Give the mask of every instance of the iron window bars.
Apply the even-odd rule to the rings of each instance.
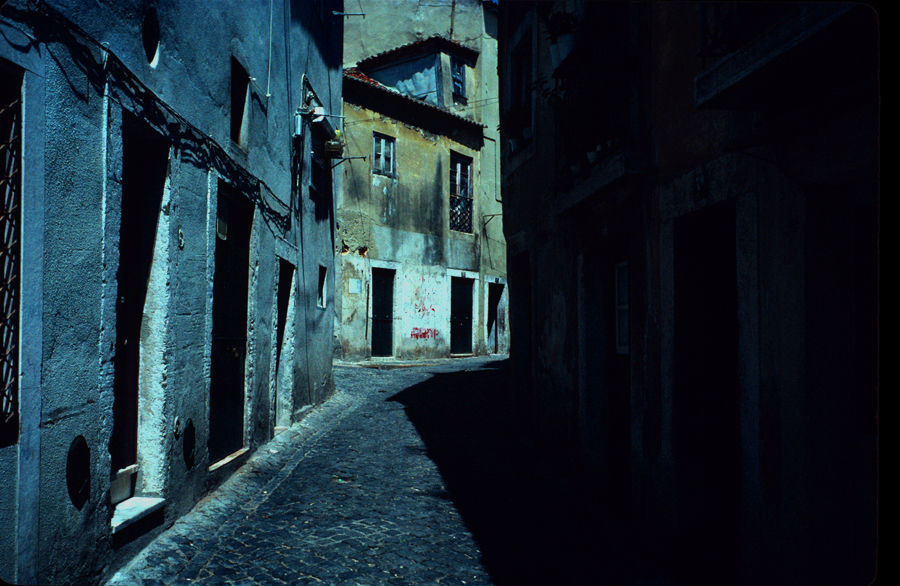
[[[0,90],[0,447],[11,445],[18,441],[19,423],[18,393],[19,389],[18,370],[19,337],[20,271],[21,138],[22,72],[0,61],[0,78],[7,80]]]
[[[471,167],[472,159],[455,153],[451,153],[450,184],[450,228],[456,231],[473,233],[473,205]]]

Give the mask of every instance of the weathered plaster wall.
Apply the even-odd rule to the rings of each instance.
[[[16,531],[18,524],[17,520],[18,454],[18,447],[14,445],[0,449],[0,478],[4,479],[0,488],[0,526],[3,530],[0,534],[0,567],[2,571],[1,578],[8,582],[13,582],[15,578],[16,556]]]
[[[345,24],[345,36],[347,40],[343,56],[344,67],[354,67],[360,60],[436,34],[471,47],[478,44],[485,34],[481,0],[431,0],[427,3],[416,0],[401,0],[394,2],[385,2],[381,0],[345,0],[344,11],[350,13],[364,12],[367,17],[348,17]]]
[[[18,356],[20,361],[18,370],[19,434],[18,443],[0,448],[0,478],[4,478],[0,508],[0,579],[24,582],[36,582],[37,513],[39,494],[41,351],[43,303],[41,261],[43,253],[44,173],[44,118],[42,97],[45,89],[45,66],[41,54],[30,42],[27,35],[4,20],[0,20],[0,29],[7,43],[0,43],[0,59],[22,70],[22,92],[35,98],[24,100],[19,111],[23,127],[28,129],[21,139],[20,257],[22,265],[34,267],[32,271],[20,271],[19,323],[20,327]]]
[[[2,9],[0,56],[42,75],[41,83],[30,82],[25,94],[26,110],[40,114],[26,129],[27,153],[43,153],[42,160],[25,159],[25,174],[40,176],[43,258],[23,253],[23,276],[43,275],[36,290],[40,307],[37,348],[40,354],[39,412],[23,415],[20,444],[0,451],[0,569],[0,577],[11,581],[51,583],[96,580],[122,563],[154,533],[112,547],[109,492],[118,267],[130,261],[118,256],[122,189],[122,111],[131,111],[171,141],[165,193],[160,211],[143,329],[137,491],[164,497],[163,525],[187,511],[207,490],[241,463],[241,458],[209,475],[207,451],[212,295],[218,187],[221,180],[255,203],[250,250],[247,359],[245,367],[245,446],[252,450],[271,436],[276,420],[272,411],[274,300],[277,288],[276,252],[297,267],[297,283],[282,356],[291,409],[324,400],[331,392],[333,257],[333,206],[331,200],[313,202],[309,195],[309,140],[298,144],[304,150],[301,191],[292,190],[292,137],[304,74],[329,112],[338,112],[341,103],[340,58],[342,20],[330,14],[340,3],[330,2],[323,9],[301,1],[266,3],[131,2],[53,2],[45,11],[25,2],[8,2]],[[229,136],[230,60],[233,55],[250,74],[247,144],[235,145]],[[69,500],[65,463],[71,442],[81,434],[90,449],[90,494],[80,510]],[[141,42],[141,22],[151,6],[160,18],[159,60],[151,67]],[[319,265],[329,269],[325,310],[316,306]],[[197,431],[192,464],[184,458],[187,422]],[[26,186],[22,195],[29,222],[41,216],[30,212],[38,190]],[[28,451],[38,438],[40,447],[40,468],[30,469]],[[25,30],[36,41],[17,44],[18,30]],[[16,478],[15,469],[24,466],[29,475]]]
[[[368,351],[365,305],[365,280],[360,294],[349,293],[349,278],[367,279],[366,259],[401,263],[394,290],[415,308],[417,298],[411,283],[424,278],[440,291],[440,303],[449,303],[450,279],[435,272],[437,267],[470,271],[479,277],[475,280],[473,323],[473,350],[478,353],[492,352],[493,346],[487,342],[487,282],[498,279],[505,283],[506,257],[500,191],[499,107],[497,79],[496,9],[478,2],[390,3],[356,0],[346,3],[345,12],[365,12],[367,18],[347,17],[343,64],[350,68],[364,58],[438,34],[480,51],[474,67],[466,67],[466,103],[453,103],[448,55],[438,54],[439,78],[435,88],[439,103],[455,114],[473,119],[484,125],[481,149],[473,150],[446,137],[391,119],[370,108],[344,102],[346,155],[367,155],[368,160],[352,160],[344,164],[344,190],[338,202],[340,240],[335,248],[341,270],[347,270],[339,311],[342,334],[336,343],[347,357],[364,357]],[[472,235],[450,230],[448,209],[450,150],[471,157],[475,203]],[[395,350],[411,356],[449,354],[447,333],[433,334],[427,326],[427,337],[411,338],[416,316],[400,317],[403,321],[403,328],[395,328]],[[388,177],[371,172],[372,131],[396,138],[396,177]],[[506,290],[500,300],[502,321],[498,350],[502,353],[508,350]],[[405,75],[384,76],[394,68],[384,68],[371,74],[386,84],[407,77],[413,65],[395,68]],[[449,331],[449,307],[437,310],[448,315],[441,329]],[[396,338],[401,329],[409,340]]]
[[[373,131],[395,138],[396,176],[387,176],[372,172],[371,158],[347,161],[344,171],[344,189],[339,205],[337,250],[344,274],[340,344],[345,357],[362,357],[367,354],[370,335],[366,327],[370,265],[367,261],[385,261],[401,265],[395,280],[395,353],[402,357],[449,356],[449,316],[450,283],[446,268],[463,269],[477,274],[482,263],[483,224],[477,221],[486,192],[479,187],[482,177],[481,166],[484,152],[470,149],[442,135],[435,134],[380,115],[375,111],[346,102],[344,132],[348,154],[371,153]],[[475,192],[483,196],[476,199],[473,235],[450,230],[448,208],[450,151],[471,157]],[[478,279],[474,295],[473,327],[475,334],[474,351],[487,351],[484,303],[485,285]],[[350,278],[362,280],[361,293],[349,293]],[[428,315],[415,316],[416,305],[436,308]],[[495,267],[490,267],[492,276],[504,275]],[[425,295],[423,286],[432,293]]]

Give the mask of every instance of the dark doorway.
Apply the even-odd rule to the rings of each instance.
[[[631,511],[631,441],[629,320],[628,305],[630,293],[627,254],[628,236],[620,235],[604,239],[600,245],[586,250],[583,261],[583,309],[584,347],[581,355],[584,361],[583,396],[585,414],[584,449],[589,482],[596,487],[595,510],[620,523],[628,523]]]
[[[393,356],[393,293],[395,270],[372,268],[372,356]]]
[[[169,149],[169,142],[145,124],[127,112],[123,112],[122,137],[122,201],[119,238],[119,266],[117,274],[116,336],[114,370],[113,429],[109,447],[111,458],[111,474],[115,482],[111,492],[113,504],[133,495],[137,464],[138,407],[140,368],[139,364],[142,321],[156,238],[156,232],[167,172]]]
[[[220,180],[218,190],[214,282],[209,427],[209,450],[210,462],[214,463],[243,447],[244,377],[244,364],[246,355],[249,249],[253,212],[250,202]]]
[[[630,401],[631,395],[630,378],[630,316],[629,312],[630,284],[630,265],[625,259],[627,239],[623,238],[613,248],[612,261],[605,265],[605,277],[611,286],[611,294],[604,307],[611,325],[610,333],[612,337],[606,347],[609,357],[608,402],[607,425],[608,431],[608,454],[611,502],[615,504],[609,510],[616,519],[626,522],[630,520],[631,506],[631,418]]]
[[[294,266],[283,259],[279,259],[279,275],[277,299],[276,347],[276,376],[279,368],[286,323],[289,302],[291,293],[293,288]]]
[[[524,251],[510,257],[508,276],[510,285],[509,298],[509,325],[510,335],[509,349],[512,368],[510,370],[513,382],[510,386],[510,402],[514,407],[516,418],[528,427],[532,427],[535,399],[533,392],[531,373],[531,353],[533,345],[531,321],[532,305],[532,295],[530,261],[530,252]]]
[[[473,279],[453,277],[451,283],[451,317],[450,342],[452,354],[472,354],[472,307]]]
[[[290,392],[290,389],[279,389],[281,379],[280,372],[280,365],[290,299],[293,290],[294,266],[283,259],[279,259],[279,271],[277,297],[276,346],[275,369],[275,392],[276,426],[280,425],[278,421],[279,405],[279,393]]]
[[[491,352],[495,353],[499,353],[499,338],[498,315],[499,306],[503,291],[505,285],[498,283],[488,283],[488,303],[487,326],[487,337]]]
[[[740,449],[737,362],[737,296],[736,281],[735,208],[733,201],[715,205],[676,220],[674,228],[674,252],[675,298],[673,436],[681,546],[680,571],[685,583],[724,583],[739,572],[738,541],[740,489]]]

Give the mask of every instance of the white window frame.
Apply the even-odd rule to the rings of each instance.
[[[460,229],[460,227],[454,227],[453,222],[452,209],[450,212],[450,229],[457,232],[469,234],[473,234],[475,221],[474,196],[473,159],[463,154],[451,151],[450,185],[449,204],[452,208],[454,197],[464,198],[469,200],[471,219],[471,224],[468,230]],[[463,182],[461,180],[461,171],[463,167],[467,168],[465,187],[465,193],[461,193],[460,187]]]
[[[373,132],[372,173],[394,177],[396,174],[396,150],[395,146],[396,138],[376,132]],[[385,152],[389,153],[389,161],[385,164]]]
[[[451,152],[451,172],[455,179],[456,192],[454,194],[453,185],[451,184],[450,196],[461,196],[469,199],[473,199],[472,158],[455,152]],[[460,194],[461,174],[461,170],[463,166],[467,167],[468,171],[466,179],[466,194]]]

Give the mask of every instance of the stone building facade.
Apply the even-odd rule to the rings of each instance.
[[[354,11],[365,13],[365,19],[348,16],[344,58],[344,153],[343,172],[344,188],[337,201],[336,269],[340,276],[335,331],[337,352],[346,359],[391,356],[408,359],[506,352],[508,343],[505,241],[503,237],[499,181],[496,10],[493,4],[473,1],[434,2],[427,6],[412,2],[375,2],[354,3]]]
[[[681,583],[868,583],[875,573],[878,316],[878,17],[866,6],[845,4],[609,2],[568,1],[499,4],[503,201],[509,259],[512,396],[522,421],[548,447],[545,462],[580,480],[587,509],[598,516],[597,530],[633,556],[630,568],[610,577],[609,583],[671,578]]]
[[[337,135],[323,113],[340,114],[341,82],[342,2],[314,2],[28,1],[0,2],[0,181],[2,244],[2,409],[0,453],[0,579],[16,583],[67,583],[100,580],[242,464],[254,449],[332,393],[333,189],[341,189],[320,146]]]

